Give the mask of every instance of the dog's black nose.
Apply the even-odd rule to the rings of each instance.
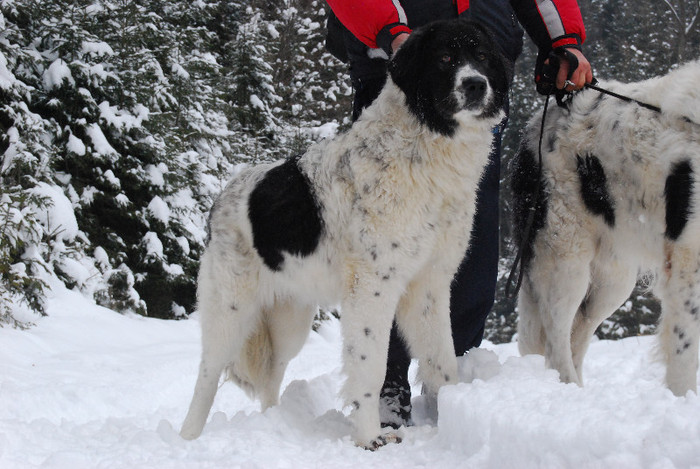
[[[467,77],[462,82],[462,88],[467,106],[477,104],[481,102],[487,90],[487,82],[485,78],[481,77]]]

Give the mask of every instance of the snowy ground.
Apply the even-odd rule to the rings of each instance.
[[[678,399],[662,386],[663,367],[654,360],[654,339],[647,337],[592,344],[585,367],[586,388],[560,384],[555,373],[545,369],[542,356],[517,357],[516,344],[486,345],[461,361],[462,383],[442,389],[439,402],[440,416],[436,426],[426,423],[420,412],[420,398],[415,399],[417,426],[402,430],[405,442],[372,453],[352,446],[349,425],[337,396],[341,381],[339,324],[332,321],[310,337],[306,346],[287,371],[281,405],[264,413],[230,382],[221,387],[203,435],[192,443],[181,440],[177,434],[191,397],[199,358],[199,333],[197,320],[176,322],[123,316],[90,304],[79,294],[62,290],[50,299],[49,317],[37,319],[37,326],[27,331],[0,328],[0,468],[311,468],[673,468],[700,467],[700,401],[694,393]]]

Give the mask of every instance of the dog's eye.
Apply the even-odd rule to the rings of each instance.
[[[441,58],[441,62],[445,64],[450,64],[452,61],[453,60],[451,56],[447,54],[444,54]]]
[[[485,53],[477,53],[476,57],[477,61],[481,62],[485,61],[487,57]]]

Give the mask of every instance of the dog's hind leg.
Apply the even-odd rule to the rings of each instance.
[[[229,317],[211,323],[203,327],[202,348],[202,356],[195,388],[189,410],[182,426],[180,434],[184,439],[195,439],[201,434],[218,388],[220,377],[225,368],[233,362],[240,353],[243,343],[242,338],[236,337],[239,333],[237,325],[234,319]]]
[[[546,335],[543,327],[537,300],[535,296],[538,293],[536,288],[532,285],[530,280],[526,277],[524,280],[518,296],[518,315],[517,336],[518,348],[521,355],[534,354],[544,355]]]
[[[225,367],[237,361],[247,339],[260,319],[257,306],[253,299],[253,292],[239,287],[239,283],[229,274],[230,260],[218,258],[208,251],[202,258],[198,283],[199,309],[202,333],[202,354],[198,375],[192,400],[180,433],[184,439],[193,439],[199,436],[204,426],[218,388],[219,380]]]
[[[525,280],[531,287],[530,298],[536,301],[536,312],[539,316],[545,335],[545,365],[558,371],[562,382],[580,384],[578,374],[573,363],[571,343],[571,333],[575,315],[588,290],[590,270],[588,256],[579,255],[574,258],[551,255],[548,262],[541,261],[531,264]]]
[[[613,257],[606,257],[593,263],[591,270],[591,282],[586,296],[580,305],[576,314],[572,328],[571,339],[573,360],[580,384],[583,384],[582,364],[591,339],[598,326],[607,318],[628,298],[634,287],[638,270],[629,268],[627,262],[621,262]]]
[[[677,246],[670,255],[667,264],[667,278],[661,281],[657,292],[662,300],[662,315],[659,333],[660,344],[666,363],[666,382],[670,390],[677,396],[684,396],[688,390],[696,392],[697,386],[698,354],[698,342],[700,334],[700,253],[694,249],[684,249]]]
[[[311,328],[312,321],[317,310],[316,306],[297,302],[289,297],[277,299],[273,307],[265,309],[264,314],[270,348],[272,352],[268,362],[263,366],[257,367],[259,375],[257,388],[260,393],[261,406],[263,410],[279,403],[280,386],[288,364],[299,352],[303,346]]]

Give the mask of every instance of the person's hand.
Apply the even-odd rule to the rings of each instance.
[[[570,78],[567,80],[570,64],[565,56],[560,57],[560,64],[555,83],[556,88],[563,89],[567,91],[580,90],[587,84],[592,82],[593,76],[591,66],[589,62],[580,50],[574,48],[570,48],[566,51],[573,54],[578,61],[578,67],[573,72]]]
[[[392,40],[391,47],[393,52],[396,52],[400,45],[408,39],[409,35],[409,33],[401,33]]]

